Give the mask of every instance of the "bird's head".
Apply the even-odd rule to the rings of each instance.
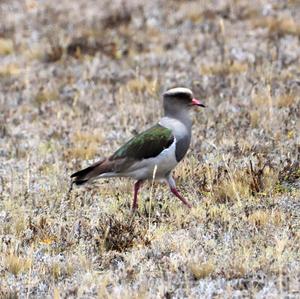
[[[166,114],[177,114],[184,111],[188,110],[192,107],[196,106],[205,107],[205,105],[199,100],[195,98],[194,97],[193,93],[190,89],[182,87],[178,87],[170,89],[163,93],[164,105],[164,109]]]

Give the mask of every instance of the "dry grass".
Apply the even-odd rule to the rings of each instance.
[[[0,78],[3,77],[13,77],[17,76],[21,73],[21,69],[18,65],[11,63],[13,64],[10,64],[4,65],[0,67]]]
[[[200,74],[205,75],[209,75],[209,76],[213,75],[218,76],[224,76],[232,74],[232,75],[236,75],[240,73],[246,72],[249,66],[245,63],[233,62],[231,63],[218,64],[208,65],[203,65],[200,70]]]
[[[10,0],[0,3],[0,116],[0,298],[148,298],[299,297],[300,242],[299,225],[300,170],[299,135],[300,116],[299,81],[300,55],[299,32],[300,7],[297,1],[218,1],[213,5],[208,1],[148,1],[141,5],[135,1],[56,1],[50,2]],[[177,186],[194,206],[189,212],[169,191],[167,186],[151,182],[143,186],[139,199],[139,211],[131,215],[132,181],[123,179],[101,180],[69,192],[69,174],[109,154],[133,135],[156,122],[161,114],[160,94],[166,89],[177,85],[190,87],[209,107],[195,112],[191,150],[175,171]]]
[[[4,267],[5,269],[16,276],[21,273],[24,272],[28,272],[32,265],[32,260],[29,258],[21,257],[17,255],[11,253],[4,257],[4,263],[3,261]]]
[[[287,34],[299,36],[300,34],[300,24],[296,20],[291,17],[261,17],[257,19],[254,19],[253,24],[256,27],[263,27],[268,29],[270,35],[283,35]]]
[[[8,55],[12,53],[13,53],[14,50],[13,45],[13,41],[10,39],[0,38],[0,55]]]

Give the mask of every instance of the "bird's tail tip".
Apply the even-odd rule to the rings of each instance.
[[[82,171],[81,171],[74,173],[70,176],[72,185],[78,185],[76,186],[82,185],[88,182],[88,179],[84,176],[86,176],[86,173],[83,174]]]
[[[78,186],[82,185],[88,182],[88,180],[77,179],[73,179],[72,182],[72,184],[74,184]]]
[[[86,183],[96,177],[100,174],[106,171],[106,169],[105,164],[103,168],[103,162],[107,161],[105,160],[107,159],[103,159],[88,167],[74,173],[69,177],[72,179],[72,184],[79,185],[77,186],[82,185]]]

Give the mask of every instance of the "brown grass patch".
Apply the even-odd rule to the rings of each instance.
[[[98,151],[99,147],[103,141],[103,136],[97,132],[90,133],[77,131],[71,137],[71,141],[73,145],[73,147],[71,147],[65,151],[65,156],[69,159],[75,158],[76,159],[88,160],[94,158]]]
[[[12,53],[13,53],[14,49],[13,41],[10,39],[4,38],[0,38],[0,55],[8,55]]]
[[[19,76],[22,70],[21,69],[17,64],[6,64],[8,65],[0,66],[0,77],[14,77]]]
[[[258,227],[262,227],[266,225],[269,221],[270,216],[268,211],[262,210],[257,210],[248,216],[248,219],[251,224],[256,226]]]
[[[196,280],[197,279],[203,279],[208,277],[214,273],[215,269],[215,263],[211,261],[205,262],[193,261],[189,264],[189,268]]]
[[[141,79],[132,79],[127,82],[126,87],[130,93],[131,92],[137,94],[142,94],[146,92],[147,93],[151,95],[156,95],[158,90],[158,84],[157,80],[148,80],[145,78]]]
[[[27,257],[21,257],[15,254],[11,253],[8,253],[4,258],[4,267],[11,273],[16,276],[21,273],[26,272],[28,272],[32,266],[32,259]]]
[[[51,101],[58,100],[60,96],[57,90],[41,87],[39,91],[37,93],[35,97],[35,101],[36,103],[39,107],[45,103]]]
[[[282,35],[289,34],[298,36],[300,33],[300,24],[296,22],[293,18],[289,17],[274,17],[268,16],[270,17],[264,17],[258,18],[253,20],[252,23],[254,27],[263,27],[268,29],[270,35],[275,35],[273,34]]]
[[[247,71],[248,69],[248,64],[235,61],[231,63],[223,63],[207,65],[202,65],[200,69],[200,74],[205,75],[215,75],[219,76],[236,75]]]
[[[125,251],[134,246],[149,245],[150,241],[149,235],[147,231],[147,225],[145,228],[145,222],[139,222],[143,219],[131,219],[126,220],[118,217],[107,217],[99,220],[99,225],[97,228],[97,232],[99,240],[99,247],[101,251],[110,251],[112,250],[121,252]]]

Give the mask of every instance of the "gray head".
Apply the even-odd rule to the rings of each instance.
[[[193,93],[190,89],[182,87],[178,87],[167,90],[163,95],[163,101],[164,111],[166,116],[175,117],[177,118],[188,117],[189,113],[188,113],[193,106],[197,106],[206,107],[200,101],[194,98]]]

